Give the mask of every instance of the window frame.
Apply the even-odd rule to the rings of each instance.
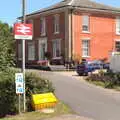
[[[22,42],[19,42],[18,45],[18,60],[22,60]]]
[[[40,28],[41,26],[40,30],[41,36],[45,36],[46,34],[46,18],[45,17],[41,17],[40,20]]]
[[[90,57],[90,39],[82,39],[82,57]],[[83,42],[87,41],[87,45],[83,45],[84,43]],[[85,53],[85,52],[87,52]],[[85,50],[85,51],[84,51]],[[86,53],[87,53],[87,54]]]
[[[115,50],[116,52],[120,52],[120,41],[118,40],[115,41]],[[116,45],[118,41],[119,42],[119,45]],[[119,47],[118,46],[119,46]],[[118,47],[118,48],[117,47]]]
[[[60,32],[60,16],[61,15],[57,14],[55,15],[54,16],[54,34],[59,34]]]
[[[120,35],[120,16],[117,16],[116,19],[116,34],[119,35]]]
[[[33,41],[31,41],[27,43],[28,47],[28,62],[29,61],[35,60],[35,45]],[[30,47],[32,47],[32,50],[29,48]],[[31,58],[31,56],[32,56],[32,57]]]
[[[52,41],[52,46],[53,58],[56,58],[61,57],[61,39],[56,39]],[[59,51],[59,55],[57,57],[57,50],[60,50]],[[57,48],[58,48],[59,49],[57,49]]]
[[[82,32],[85,33],[90,33],[90,16],[88,15],[83,15],[82,18]],[[85,31],[84,27],[87,27]],[[87,19],[86,20],[86,18],[87,18]],[[86,23],[86,21],[87,21],[87,22]]]

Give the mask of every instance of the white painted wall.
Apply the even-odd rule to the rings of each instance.
[[[110,69],[114,72],[120,72],[120,54],[115,54],[111,56],[110,61]]]

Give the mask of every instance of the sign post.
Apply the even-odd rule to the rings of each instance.
[[[16,94],[18,94],[19,98],[19,113],[21,113],[21,108],[20,105],[21,107],[21,102],[20,97],[21,99],[21,94],[25,93],[24,92],[24,86],[23,73],[16,73],[15,76],[16,90]]]
[[[24,113],[26,110],[26,100],[25,85],[25,40],[32,40],[32,24],[18,23],[14,25],[14,29],[15,39],[23,40],[22,41],[22,49],[23,47],[22,54],[22,65],[23,79],[24,83],[23,81],[24,95],[24,97],[23,95],[24,99],[23,101],[24,103]]]
[[[24,113],[26,110],[26,100],[25,85],[25,40],[32,40],[32,32],[33,28],[32,30],[32,24],[26,24],[25,8],[25,6],[26,0],[22,0],[22,23],[18,23],[14,25],[15,39],[23,40],[22,41],[22,65],[23,79],[24,83],[23,81],[24,94],[23,98],[24,96]]]

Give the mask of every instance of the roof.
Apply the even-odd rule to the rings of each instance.
[[[28,15],[31,15],[44,12],[47,11],[60,8],[64,7],[68,7],[68,6],[72,8],[76,8],[74,7],[81,8],[90,9],[102,11],[108,11],[116,13],[120,13],[120,9],[115,7],[110,6],[95,2],[91,0],[64,0],[60,2],[47,8],[39,10],[39,11],[34,12]]]

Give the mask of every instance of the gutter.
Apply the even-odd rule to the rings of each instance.
[[[47,12],[51,12],[53,10],[57,10],[65,8],[69,8],[69,5],[65,5],[60,7],[54,8],[47,9],[47,7],[45,11],[44,9],[38,12],[36,12],[26,15],[26,17],[32,17],[37,15],[46,13]],[[16,18],[18,19],[22,19],[22,15],[21,17]]]
[[[106,9],[97,8],[99,9],[90,7],[77,6],[73,6],[70,4],[62,6],[59,6],[61,7],[47,9],[47,8],[42,10],[38,12],[36,12],[26,15],[26,17],[31,17],[39,14],[43,14],[47,12],[51,12],[53,10],[61,9],[62,8],[75,9],[86,10],[99,12],[112,13],[116,14],[120,14],[120,10],[116,10]],[[18,17],[17,19],[22,19],[22,17]]]
[[[90,7],[76,6],[71,6],[69,7],[73,9],[84,10],[96,12],[108,13],[113,14],[120,14],[120,10],[115,10],[105,9],[97,8],[99,9]]]

